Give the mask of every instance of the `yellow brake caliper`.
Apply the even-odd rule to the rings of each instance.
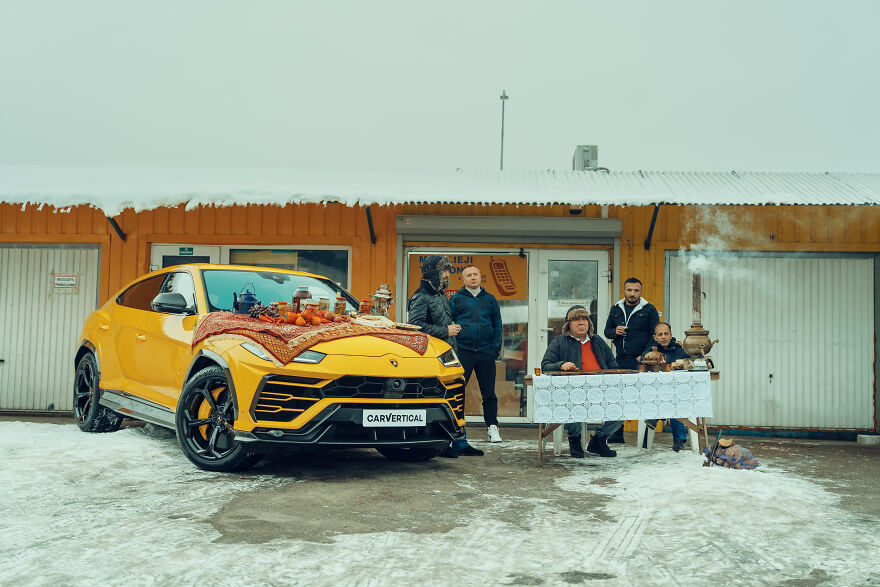
[[[209,417],[211,413],[211,409],[210,405],[207,401],[203,400],[199,408],[197,418],[200,419],[204,419]],[[210,391],[211,395],[214,399],[216,405],[220,394],[226,387],[222,386]],[[203,439],[207,440],[207,425],[203,425],[199,427],[199,432]]]

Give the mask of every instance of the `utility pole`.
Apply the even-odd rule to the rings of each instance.
[[[501,123],[501,139],[500,162],[500,169],[503,170],[503,157],[504,135],[504,125],[505,103],[509,98],[504,89],[500,98],[502,104]]]

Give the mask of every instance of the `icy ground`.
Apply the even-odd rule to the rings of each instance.
[[[135,428],[108,435],[82,433],[74,426],[0,421],[0,585],[382,585],[419,583],[424,585],[693,584],[880,584],[878,520],[849,513],[836,506],[838,498],[817,484],[770,465],[753,472],[701,468],[698,455],[660,451],[647,454],[625,445],[617,459],[564,460],[565,466],[544,478],[544,498],[518,502],[500,497],[490,501],[529,508],[531,523],[509,522],[487,510],[453,531],[416,534],[402,531],[337,535],[325,544],[283,538],[262,544],[222,542],[208,519],[238,493],[277,489],[280,485],[307,481],[264,474],[222,475],[198,471],[181,455],[173,438],[163,438]],[[554,494],[602,494],[610,498],[600,515],[552,506]],[[533,443],[510,440],[491,450],[534,452]]]

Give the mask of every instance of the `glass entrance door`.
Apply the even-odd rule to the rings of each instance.
[[[535,317],[529,324],[529,340],[533,342],[528,354],[529,373],[533,373],[535,368],[540,368],[542,358],[549,342],[561,334],[566,312],[571,306],[580,305],[589,310],[597,332],[601,334],[610,309],[609,260],[607,251],[545,250],[534,251],[534,269],[530,274],[530,315]],[[528,397],[528,418],[532,416],[532,400]]]
[[[404,254],[403,292],[398,296],[403,310],[401,318],[406,321],[405,303],[419,285],[421,261],[430,254],[445,254],[450,256],[453,269],[450,287],[446,292],[450,296],[462,287],[460,271],[468,265],[476,265],[483,273],[483,286],[498,299],[502,321],[502,349],[496,363],[496,395],[498,399],[498,417],[501,422],[529,422],[532,416],[532,400],[523,379],[539,366],[547,345],[561,329],[566,311],[571,305],[582,305],[594,312],[597,330],[602,330],[610,308],[609,253],[604,251],[526,249],[508,250],[406,247]],[[473,375],[466,389],[466,417],[469,422],[483,422],[479,388]]]

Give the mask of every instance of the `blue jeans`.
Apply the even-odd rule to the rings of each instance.
[[[467,440],[466,433],[460,438],[456,439],[452,441],[452,448],[457,451],[461,451],[465,449],[469,445]]]
[[[669,418],[670,426],[674,441],[675,440],[687,440],[687,428],[679,420],[674,418]]]

